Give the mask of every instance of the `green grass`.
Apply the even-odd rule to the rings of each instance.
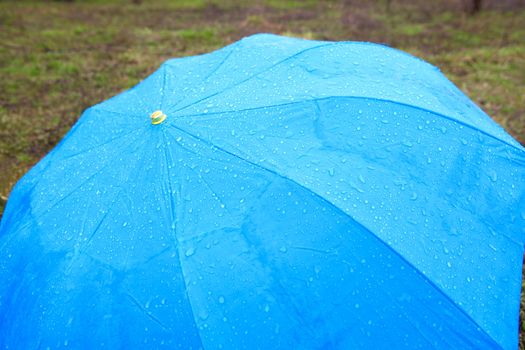
[[[524,8],[494,9],[488,0],[488,8],[475,16],[468,15],[461,8],[460,1],[448,0],[429,2],[412,0],[392,1],[389,8],[386,1],[367,2],[274,0],[249,2],[208,0],[148,1],[115,0],[111,1],[90,0],[73,2],[0,2],[0,132],[0,214],[15,182],[62,138],[84,109],[132,86],[151,73],[165,60],[172,57],[205,53],[256,32],[268,32],[321,40],[361,40],[385,43],[416,55],[436,65],[482,108],[521,142],[525,142],[525,23]]]

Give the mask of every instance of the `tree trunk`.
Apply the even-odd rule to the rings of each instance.
[[[482,0],[473,0],[472,4],[471,13],[474,14],[480,11],[482,7]]]

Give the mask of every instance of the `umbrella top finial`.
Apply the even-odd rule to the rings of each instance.
[[[160,110],[157,110],[150,115],[151,121],[152,124],[155,125],[161,124],[165,120],[167,116]]]

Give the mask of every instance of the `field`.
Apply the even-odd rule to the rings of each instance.
[[[525,144],[525,1],[484,1],[484,9],[472,14],[467,0],[421,1],[413,0],[385,1],[320,1],[274,0],[243,2],[239,1],[184,0],[174,1],[93,1],[70,2],[0,2],[0,216],[11,189],[17,180],[56,144],[75,122],[84,109],[131,87],[151,73],[166,59],[208,52],[253,33],[268,32],[313,39],[370,41],[384,43],[416,55],[437,66],[472,99],[521,143]]]

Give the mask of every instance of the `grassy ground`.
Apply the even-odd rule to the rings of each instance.
[[[215,49],[247,35],[258,32],[270,32],[308,38],[334,40],[362,40],[386,43],[414,54],[440,67],[443,72],[490,115],[521,142],[525,142],[525,18],[524,0],[486,0],[484,9],[475,15],[469,15],[465,9],[466,0],[420,1],[415,0],[351,1],[271,0],[251,2],[190,0],[168,1],[100,1],[75,2],[0,2],[0,216],[11,188],[18,179],[59,141],[85,108],[132,86],[152,72],[167,58],[202,53]]]

